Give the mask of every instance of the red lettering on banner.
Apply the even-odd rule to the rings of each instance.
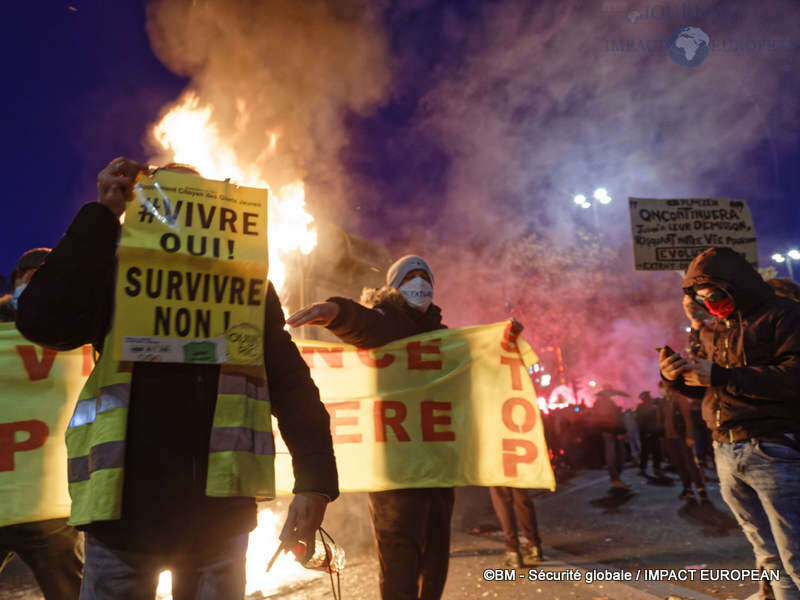
[[[517,390],[522,390],[521,369],[524,369],[524,362],[520,358],[501,356],[500,359],[501,364],[509,366],[511,374],[512,385],[512,389]]]
[[[361,362],[366,366],[379,369],[387,367],[395,361],[396,357],[392,354],[388,353],[379,359],[373,358],[369,350],[358,349],[357,354]]]
[[[532,429],[536,422],[536,412],[535,408],[530,402],[523,398],[517,397],[512,397],[505,401],[502,407],[502,417],[504,425],[511,431],[517,433],[526,433]],[[514,419],[514,410],[517,406],[521,406],[524,411],[524,421],[520,424],[516,423]]]
[[[336,431],[338,427],[358,425],[358,416],[343,417],[338,415],[338,411],[353,410],[358,410],[359,406],[359,401],[347,401],[343,402],[326,403],[325,406],[330,415],[330,427],[333,443],[357,443],[362,441],[362,436],[360,433],[346,434],[340,434]]]
[[[314,368],[314,354],[319,354],[323,359],[326,365],[330,368],[343,368],[343,348],[337,348],[303,347],[301,347],[301,352],[302,356],[309,368]]]
[[[442,441],[455,441],[455,431],[435,431],[435,425],[452,425],[451,414],[434,416],[434,411],[451,411],[453,405],[449,402],[437,402],[428,400],[421,402],[421,425],[423,441],[429,441],[433,442]]]
[[[510,321],[506,326],[500,345],[502,349],[508,352],[518,352],[518,347],[516,341],[521,332],[521,329],[515,329],[512,323]]]
[[[89,376],[93,370],[94,364],[93,350],[92,346],[84,345],[82,348],[82,355],[83,359],[82,366],[82,376]]]
[[[37,358],[36,348],[32,345],[17,345],[16,349],[23,361],[23,364],[30,380],[35,381],[47,378],[52,368],[57,351],[46,348],[42,348],[42,357],[41,361]]]
[[[32,450],[39,448],[45,443],[49,434],[49,430],[46,423],[38,420],[23,421],[0,424],[0,472],[7,471],[13,471],[15,467],[14,454],[18,452]],[[28,439],[20,442],[16,442],[16,432],[28,432]]]
[[[403,428],[402,424],[407,414],[407,408],[402,402],[396,401],[375,401],[373,408],[373,413],[376,442],[386,442],[386,426],[391,427],[398,441],[404,442],[411,441],[407,431]],[[395,411],[391,417],[386,414],[390,410]]]
[[[438,370],[442,368],[442,363],[440,359],[432,360],[423,360],[423,354],[442,354],[438,345],[441,341],[441,338],[428,340],[428,344],[424,345],[418,341],[407,343],[408,363],[408,370]]]
[[[504,476],[514,478],[518,477],[518,467],[519,463],[523,463],[528,464],[533,463],[537,455],[537,450],[535,445],[529,440],[517,439],[502,439],[503,459]],[[520,454],[517,451],[518,447],[524,451]]]

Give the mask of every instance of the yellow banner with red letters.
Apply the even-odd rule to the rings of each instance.
[[[527,369],[537,358],[526,342],[512,332],[510,322],[433,332],[400,340],[369,352],[341,344],[296,340],[329,413],[342,491],[375,491],[413,487],[442,487],[472,485],[556,489],[534,391]],[[12,324],[0,324],[0,526],[69,516],[64,435],[81,387],[94,366],[90,346],[67,352],[49,351],[24,339]],[[290,493],[293,486],[291,459],[275,428],[277,493]]]
[[[64,435],[80,390],[93,367],[92,350],[89,346],[66,352],[57,352],[34,344],[23,338],[12,323],[0,323],[0,526],[44,520],[69,516],[70,504],[67,483],[67,458]]]
[[[538,360],[529,345],[512,331],[510,321],[490,325],[439,330],[393,342],[375,350],[367,351],[341,344],[306,341],[296,342],[309,367],[329,414],[342,491],[376,491],[404,488],[464,486],[469,485],[556,489],[534,390],[527,368]],[[276,473],[278,493],[289,493],[293,486],[291,460],[283,440],[277,439]]]

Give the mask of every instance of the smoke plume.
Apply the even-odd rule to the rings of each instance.
[[[154,52],[172,71],[192,79],[187,93],[195,93],[201,105],[211,105],[213,122],[244,164],[256,165],[274,190],[298,179],[304,180],[313,212],[318,219],[347,216],[344,192],[347,182],[337,157],[340,150],[347,142],[344,115],[368,112],[382,98],[390,79],[385,38],[369,2],[358,0],[248,2],[244,0],[153,0],[148,6],[147,29]]]
[[[763,203],[779,192],[780,180],[775,160],[781,146],[791,141],[799,119],[794,100],[799,85],[788,76],[797,70],[800,51],[715,51],[698,67],[678,66],[665,51],[614,51],[608,40],[666,40],[685,20],[651,19],[631,23],[627,11],[644,8],[627,2],[535,3],[509,1],[484,5],[480,18],[451,11],[445,16],[443,61],[436,82],[421,100],[410,135],[421,147],[434,141],[447,158],[444,191],[420,184],[413,203],[395,198],[391,204],[393,247],[397,254],[414,250],[429,258],[437,277],[437,299],[449,324],[457,326],[515,316],[527,326],[525,335],[537,351],[557,344],[563,348],[569,376],[581,381],[592,378],[635,393],[654,388],[658,377],[655,345],[686,346],[679,279],[675,273],[634,273],[626,197],[731,197],[748,199],[755,215],[757,232],[768,232]],[[798,13],[790,1],[766,5],[710,3],[722,17],[696,22],[714,40],[794,40]],[[597,205],[597,215],[572,203],[573,195],[583,192],[591,201],[594,188],[605,186],[614,199],[610,205]],[[392,189],[380,189],[382,198],[392,198]]]

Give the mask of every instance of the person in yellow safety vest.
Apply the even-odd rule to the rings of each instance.
[[[218,365],[114,362],[109,346],[120,217],[131,195],[136,176],[146,165],[118,157],[98,174],[98,201],[83,205],[64,236],[19,298],[18,327],[28,339],[62,350],[92,342],[101,355],[78,401],[67,433],[69,486],[72,499],[71,523],[86,532],[86,560],[81,600],[154,599],[159,571],[167,567],[173,570],[173,599],[243,598],[245,589],[244,565],[248,534],[256,525],[256,498],[274,496],[274,446],[269,415],[274,414],[292,456],[295,480],[294,497],[280,538],[289,549],[302,540],[313,550],[314,535],[323,519],[327,503],[338,496],[338,478],[329,427],[329,418],[307,367],[285,329],[281,304],[271,283],[265,295],[264,371],[232,372]]]
[[[0,527],[0,572],[15,553],[31,569],[46,600],[75,600],[79,597],[83,567],[82,554],[82,543],[79,532],[67,524],[67,518],[54,518],[40,521],[17,523]],[[18,298],[35,271],[42,263],[50,250],[46,248],[37,248],[28,251],[20,258],[11,274],[12,293],[0,298],[0,322],[15,322]],[[2,386],[0,386],[0,402],[11,402]]]

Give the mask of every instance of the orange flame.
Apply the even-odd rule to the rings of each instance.
[[[299,564],[291,553],[281,553],[270,571],[266,572],[267,564],[279,545],[278,535],[281,525],[279,515],[266,508],[261,508],[258,514],[258,524],[256,529],[251,532],[246,557],[246,594],[250,595],[259,592],[264,595],[276,592],[289,583],[296,583],[322,577],[324,573],[306,569]],[[172,600],[172,573],[168,570],[160,572],[157,593],[157,600]]]
[[[212,117],[213,111],[211,105],[201,105],[199,98],[193,93],[188,93],[181,102],[171,109],[153,129],[153,135],[164,150],[172,154],[172,161],[189,164],[197,168],[205,177],[215,179],[228,179],[240,185],[268,188],[269,186],[260,164],[265,157],[275,152],[280,136],[275,132],[266,132],[265,148],[255,163],[243,164],[228,137],[222,135]],[[268,227],[270,279],[279,292],[283,287],[286,277],[284,258],[287,253],[297,251],[307,255],[317,244],[317,233],[309,227],[314,220],[305,210],[305,193],[303,181],[297,181],[281,187],[277,192],[271,193],[269,201]],[[245,102],[237,100],[237,129],[245,129],[248,120]]]

